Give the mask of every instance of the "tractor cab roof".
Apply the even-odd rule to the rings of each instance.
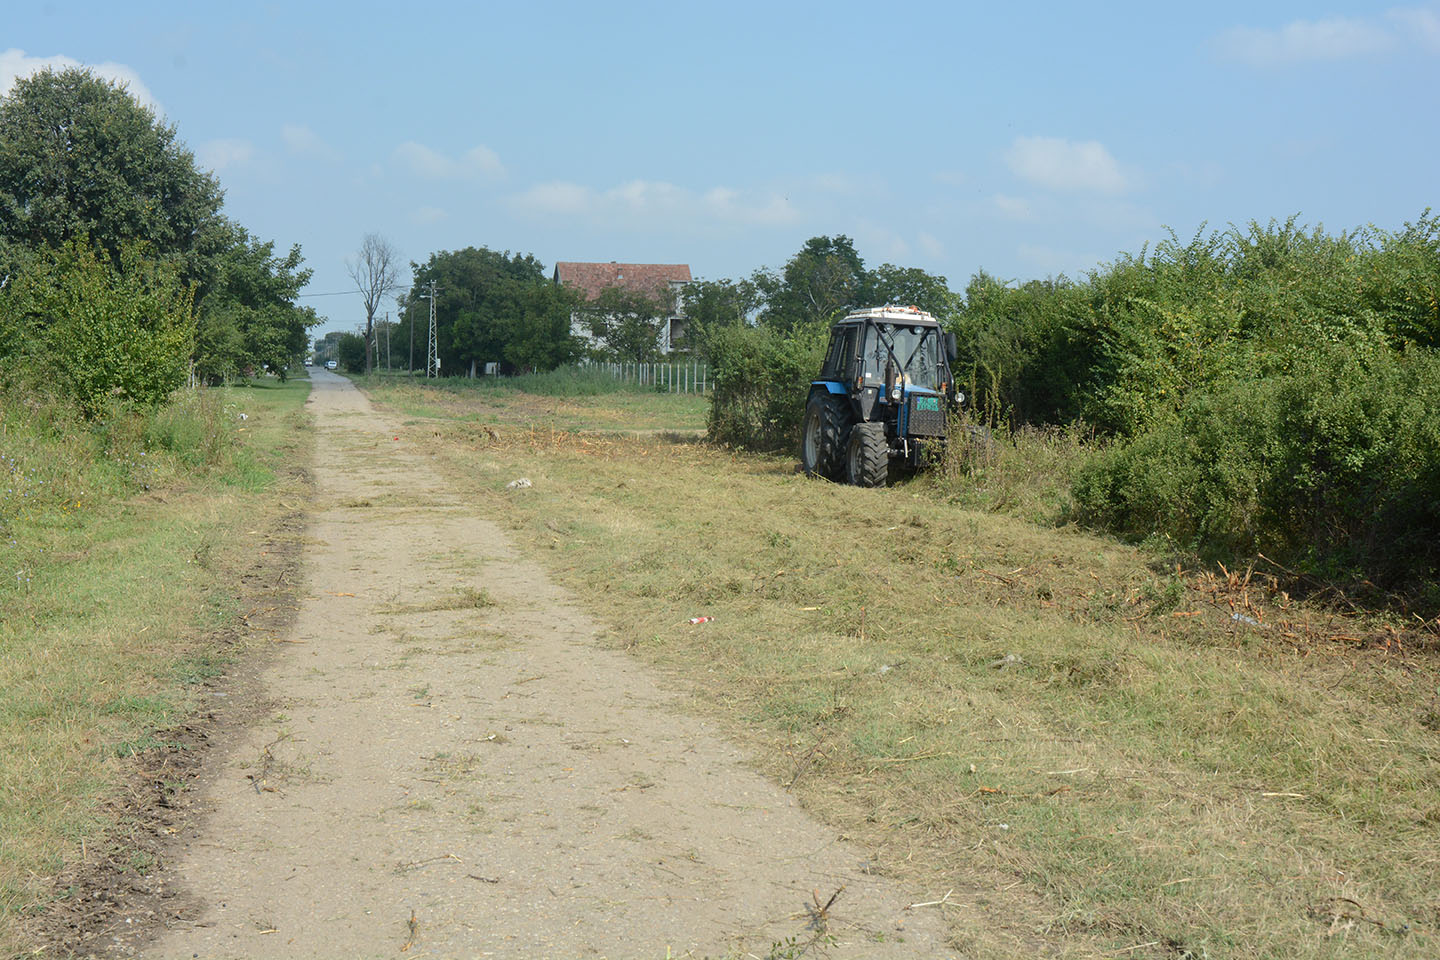
[[[851,311],[839,323],[852,323],[866,321],[885,322],[912,326],[921,325],[938,327],[939,323],[932,315],[914,306],[905,306],[888,305]]]

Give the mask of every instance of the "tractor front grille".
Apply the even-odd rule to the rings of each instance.
[[[942,437],[946,435],[946,417],[941,397],[930,395],[910,395],[907,405],[907,432],[909,436],[926,437]]]

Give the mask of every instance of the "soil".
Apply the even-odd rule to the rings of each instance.
[[[211,732],[228,740],[199,773],[192,816],[156,830],[178,832],[148,893],[119,903],[89,950],[150,957],[648,957],[715,956],[946,957],[945,924],[937,909],[907,905],[935,898],[872,872],[866,852],[808,816],[782,788],[755,773],[743,752],[685,709],[684,697],[648,668],[597,641],[599,627],[567,594],[513,549],[499,527],[445,487],[419,446],[411,446],[345,379],[317,370],[308,407],[316,419],[315,511],[299,569],[300,605],[253,684],[257,710],[248,722]]]

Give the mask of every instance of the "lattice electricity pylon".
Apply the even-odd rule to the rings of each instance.
[[[427,346],[426,377],[438,377],[441,363],[438,353],[436,319],[435,282],[431,281],[428,298],[430,307],[428,340]]]

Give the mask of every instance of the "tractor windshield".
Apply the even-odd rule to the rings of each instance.
[[[881,384],[885,381],[887,368],[893,355],[897,378],[903,376],[910,386],[934,390],[939,390],[939,376],[940,339],[937,327],[909,326],[870,323],[866,326],[861,356],[864,376],[867,383]]]

